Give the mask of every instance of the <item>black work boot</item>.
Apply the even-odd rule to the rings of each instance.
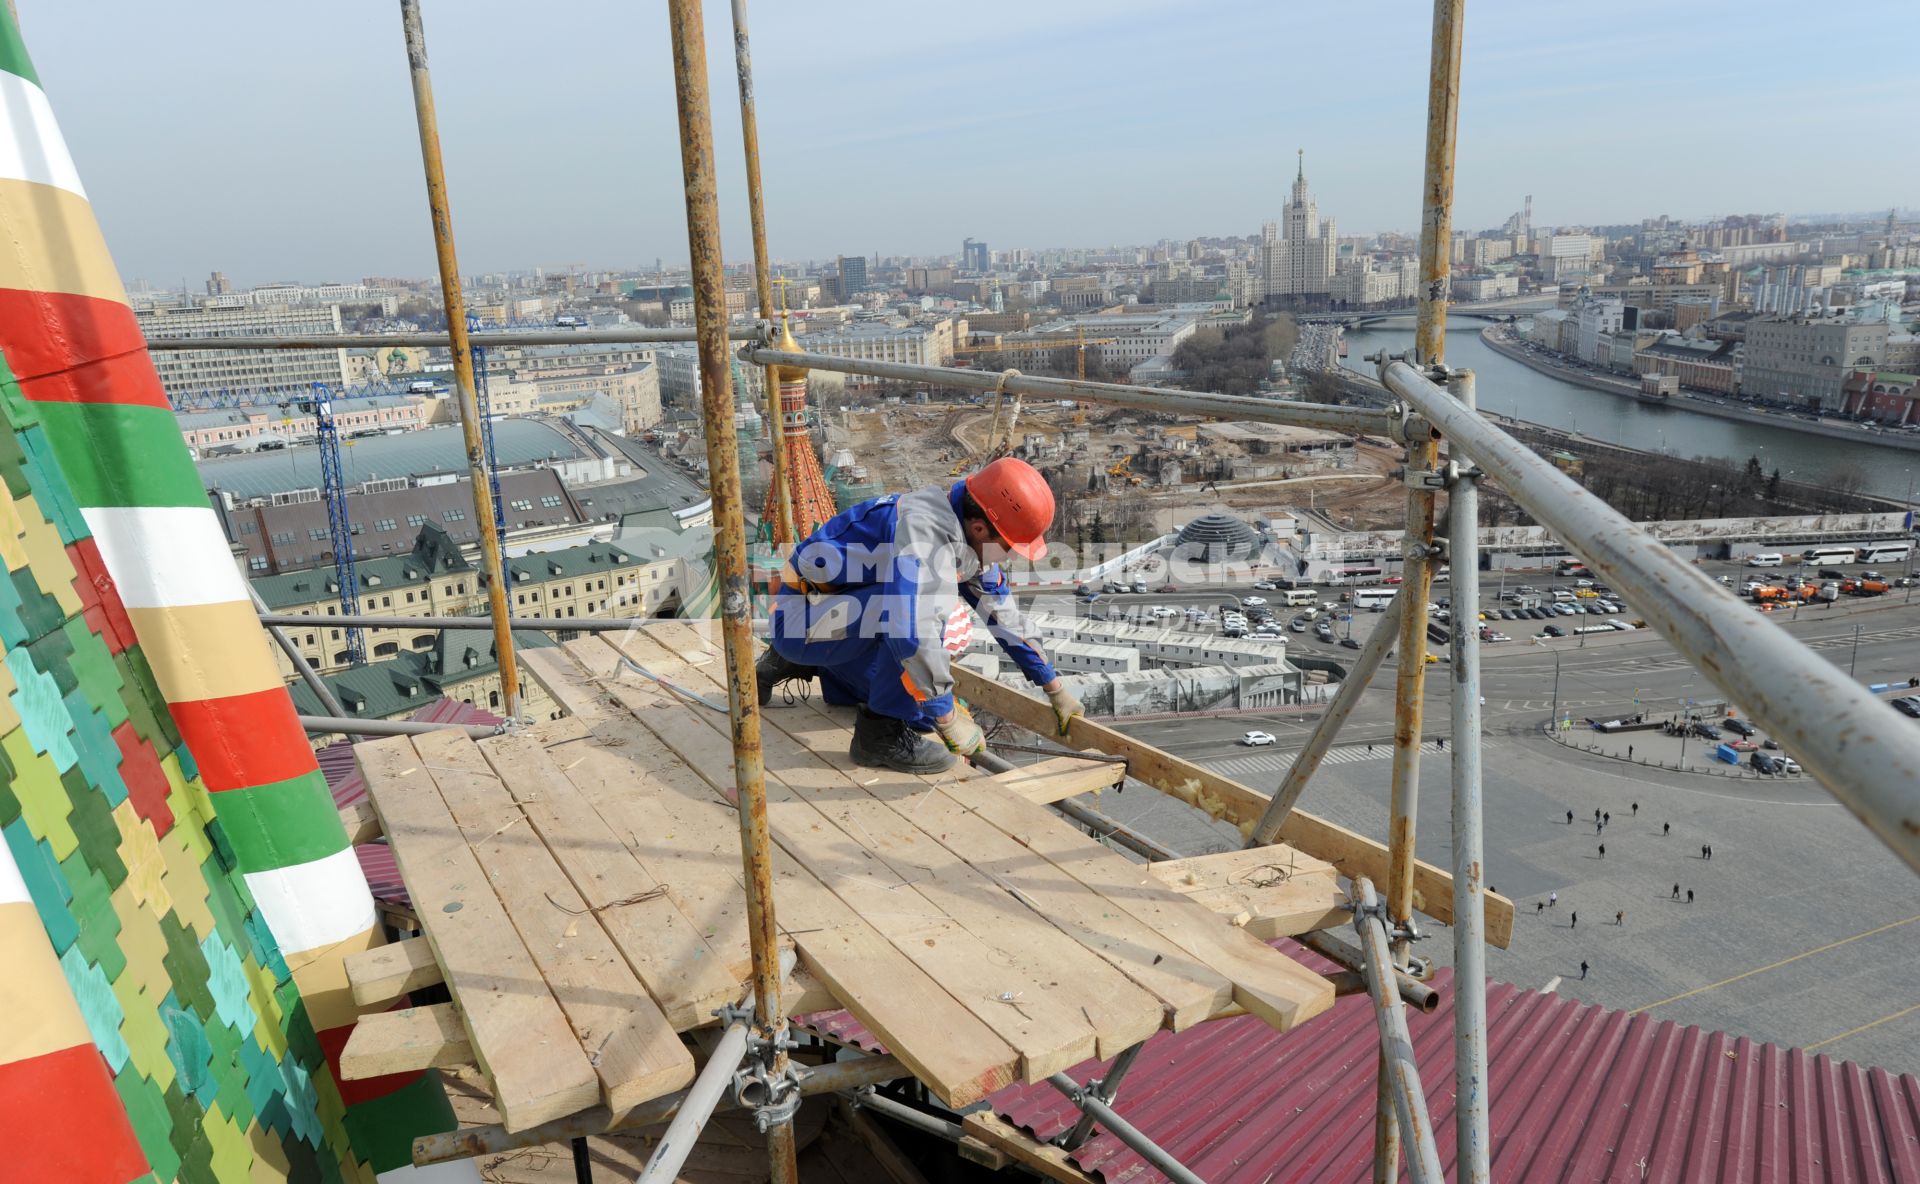
[[[938,739],[915,730],[902,721],[875,714],[861,706],[856,719],[849,755],[856,764],[872,767],[883,767],[910,774],[930,774],[944,771],[952,766],[954,757]]]
[[[775,649],[769,647],[757,658],[755,666],[758,702],[763,707],[770,704],[774,691],[779,684],[789,680],[810,681],[815,675],[815,668],[796,663],[779,654]]]

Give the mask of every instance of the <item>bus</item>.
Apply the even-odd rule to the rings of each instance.
[[[1353,592],[1352,603],[1355,610],[1364,609],[1382,612],[1397,593],[1398,589],[1387,587],[1376,587],[1372,588],[1362,588]]]
[[[1336,569],[1328,573],[1324,582],[1332,586],[1356,586],[1377,585],[1384,581],[1384,570],[1378,566]]]
[[[1294,607],[1314,605],[1318,603],[1318,593],[1311,588],[1290,589],[1281,593],[1278,598],[1285,606]]]
[[[1854,547],[1832,546],[1824,546],[1806,549],[1802,556],[1804,563],[1821,565],[1848,564],[1856,562],[1857,551]]]
[[[1864,564],[1902,562],[1908,559],[1912,550],[1912,541],[1896,540],[1869,543],[1859,549],[1857,561]]]

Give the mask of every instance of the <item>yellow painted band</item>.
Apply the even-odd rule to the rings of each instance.
[[[0,289],[65,293],[126,304],[125,291],[88,200],[64,189],[27,181],[0,179]]]
[[[190,702],[254,693],[283,685],[255,611],[246,601],[156,608],[127,608],[127,612],[163,696],[169,703]]]
[[[92,1039],[47,937],[36,908],[30,903],[0,904],[0,959],[8,968],[0,977],[0,1016],[10,1017],[0,1025],[0,1064],[6,1064],[90,1043]]]
[[[286,961],[315,1030],[324,1031],[353,1023],[362,1010],[354,1004],[344,965],[346,957],[386,944],[377,923],[373,928],[339,943],[286,956]],[[364,1010],[380,1010],[375,1007]]]

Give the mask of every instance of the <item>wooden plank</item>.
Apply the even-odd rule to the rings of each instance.
[[[798,949],[801,968],[820,982],[947,1104],[960,1109],[1013,1082],[1019,1055],[985,1024],[803,868],[783,847],[775,846],[774,861],[776,919]],[[703,776],[658,738],[628,716],[632,730],[623,754],[667,780]],[[566,645],[587,675],[612,673],[619,657],[612,648],[593,638]],[[705,783],[712,794],[732,782],[730,769]],[[529,650],[529,659],[553,652]],[[579,698],[579,688],[570,686],[566,694]]]
[[[1045,906],[1023,892],[1017,879],[990,875],[975,864],[994,853],[1020,858],[1027,855],[995,828],[967,816],[934,791],[931,780],[852,764],[846,727],[808,705],[799,711],[768,712],[762,734],[767,760],[783,769],[823,767],[825,791],[800,788],[802,795],[885,858],[902,860],[897,869],[962,925],[1031,974],[1043,991],[1066,1000],[1069,1015],[1084,1018],[1095,1038],[1096,1056],[1109,1057],[1149,1036],[1162,1025],[1163,1003],[1078,941],[1064,943]],[[1070,877],[1060,876],[1051,886],[1078,895],[1077,912],[1112,912]],[[648,634],[676,646],[699,646],[699,637],[669,621]],[[695,690],[717,688],[713,668],[688,665],[680,677]],[[929,803],[947,808],[940,818],[922,817],[919,809]],[[1206,996],[1206,990],[1184,983],[1190,995]]]
[[[475,1064],[475,1059],[469,1036],[456,1006],[447,1003],[365,1014],[354,1024],[340,1057],[340,1073],[345,1080],[359,1080],[397,1073]]]
[[[431,945],[423,938],[409,938],[350,955],[345,959],[345,969],[355,1003],[362,1006],[372,1006],[391,1001],[410,991],[443,982],[443,974],[433,955]]]
[[[1128,757],[1128,775],[1250,833],[1269,802],[1268,795],[1083,717],[1072,722],[1066,744]],[[1366,876],[1378,883],[1386,882],[1390,855],[1385,845],[1295,807],[1280,830],[1277,840],[1333,864],[1349,877]],[[1038,734],[1052,735],[1055,727],[1050,706],[1043,700],[956,666],[954,673],[958,692],[976,706]],[[1415,860],[1414,905],[1417,910],[1443,923],[1452,923],[1452,876],[1434,864]],[[1514,912],[1511,899],[1490,892],[1484,895],[1487,942],[1506,949],[1511,941]]]
[[[597,910],[576,891],[546,842],[491,767],[473,739],[449,729],[414,738],[416,751],[430,766],[441,794],[462,835],[487,871],[497,895],[600,1079],[602,1097],[610,1110],[621,1112],[692,1082],[696,1067],[688,1050],[599,922],[606,910]],[[530,765],[545,758],[536,750],[520,753]]]
[[[1071,1161],[1071,1153],[1060,1147],[1040,1143],[1015,1126],[987,1110],[963,1116],[962,1129],[967,1135],[1000,1152],[1044,1178],[1063,1184],[1097,1184],[1095,1178],[1079,1170]]]
[[[1125,777],[1125,766],[1117,763],[1085,760],[1069,756],[1044,759],[997,776],[1009,789],[1038,804],[1048,804],[1085,793],[1100,791],[1119,784]]]
[[[1334,995],[1327,981],[1198,904],[1164,887],[1140,864],[1135,864],[1064,824],[1056,815],[1041,807],[982,783],[987,779],[957,778],[941,784],[941,790],[1144,923],[1233,984],[1232,1001],[1282,1031],[1331,1007]]]
[[[1026,940],[1026,930],[1051,930],[1040,918],[1023,918],[1024,909],[940,844],[773,727],[762,729],[768,818],[776,840],[842,900],[889,939],[1021,1054],[1021,1076],[1032,1082],[1094,1057],[1098,1040],[1076,997],[1081,994],[1046,943]],[[666,707],[652,683],[638,693],[629,684],[609,683],[609,693],[631,706],[685,760],[715,777],[731,777],[733,759],[728,722],[713,712],[691,706]],[[662,677],[705,685],[705,676],[643,630],[620,635],[619,649]]]
[[[1277,845],[1147,864],[1148,873],[1169,888],[1199,902],[1262,940],[1295,935],[1351,921],[1350,903],[1333,866],[1283,846]]]
[[[634,758],[635,751],[656,752],[659,742],[591,679],[611,672],[615,654],[605,645],[587,651],[601,662],[602,669],[592,673],[559,648],[528,651],[527,663],[576,708],[576,717],[543,724],[536,730],[556,764],[639,862],[668,890],[668,897],[701,936],[736,984],[744,983],[751,973],[737,813],[711,786],[679,762],[658,765]]]
[[[714,1023],[713,1010],[741,997],[746,968],[733,966],[678,907],[667,886],[625,844],[574,781],[598,780],[598,795],[640,799],[626,821],[637,846],[646,845],[634,828],[645,824],[651,833],[677,833],[676,823],[645,804],[653,789],[648,775],[611,752],[611,762],[587,758],[610,753],[591,739],[550,749],[549,732],[491,738],[478,746],[537,835],[546,843],[572,887],[676,1032]],[[714,808],[714,825],[732,828],[732,812]],[[740,887],[731,875],[709,877],[737,896]],[[553,757],[574,766],[563,774]]]
[[[356,845],[372,841],[380,836],[379,821],[369,800],[361,799],[337,810],[351,845]]]
[[[419,916],[428,922],[426,934],[472,1040],[476,1061],[489,1078],[504,1127],[515,1131],[590,1107],[600,1100],[600,1082],[561,1010],[447,810],[434,779],[406,736],[355,744],[355,753]]]

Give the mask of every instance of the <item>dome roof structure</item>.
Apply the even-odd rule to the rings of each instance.
[[[1252,526],[1240,519],[1223,513],[1209,513],[1194,519],[1185,525],[1178,534],[1174,548],[1177,554],[1192,561],[1211,563],[1245,562],[1257,559],[1264,545],[1264,539]]]

